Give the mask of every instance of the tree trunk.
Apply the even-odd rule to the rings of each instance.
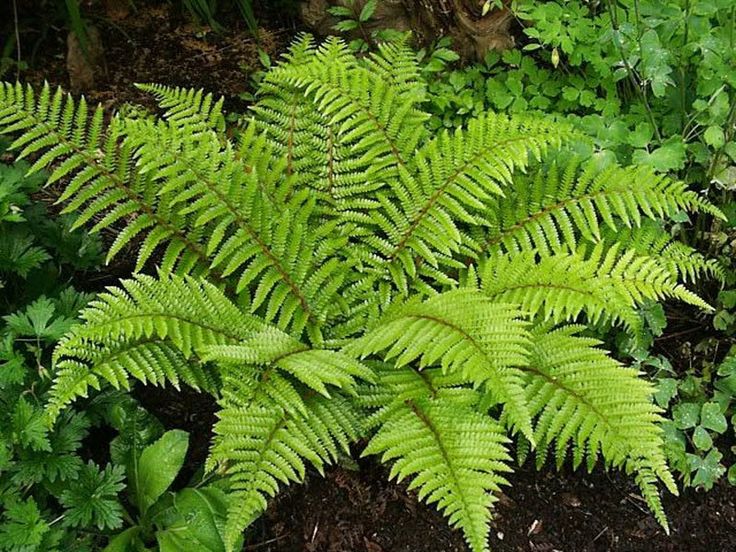
[[[499,9],[493,8],[483,17],[482,12],[485,0],[379,0],[374,16],[365,26],[364,31],[370,32],[381,29],[411,30],[420,45],[425,45],[442,36],[450,36],[453,40],[453,47],[463,59],[482,59],[489,50],[503,50],[512,47],[514,42],[509,30],[512,19],[510,11],[506,8]],[[325,11],[331,6],[345,4],[344,0],[305,0],[302,4],[302,14],[304,22],[317,34],[326,35],[331,33],[336,20]],[[358,14],[366,0],[355,0],[354,4]]]

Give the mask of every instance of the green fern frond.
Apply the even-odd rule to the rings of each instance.
[[[335,171],[329,171],[329,159],[334,159],[334,140],[326,142],[329,132],[334,133],[334,129],[329,130],[309,102],[305,100],[303,92],[297,87],[286,83],[273,76],[282,65],[302,66],[311,61],[316,48],[312,36],[304,35],[295,41],[283,57],[282,64],[267,73],[259,89],[259,102],[252,108],[256,114],[257,126],[269,137],[277,157],[283,158],[285,162],[284,174],[292,178],[296,187],[313,187],[321,190],[326,186],[318,183],[329,174],[327,186]],[[321,143],[326,144],[327,148],[317,147],[310,151],[312,145],[317,146]],[[252,123],[249,127],[254,128],[256,124]],[[310,144],[310,148],[303,145]]]
[[[160,279],[140,275],[133,279],[122,282],[122,288],[111,288],[90,304],[80,315],[85,324],[76,327],[60,342],[54,353],[55,379],[48,408],[51,419],[55,418],[64,406],[80,396],[86,396],[89,386],[98,389],[102,380],[116,387],[128,388],[128,378],[132,376],[145,383],[161,384],[168,382],[177,385],[180,380],[194,387],[213,391],[213,381],[200,364],[192,359],[193,352],[208,345],[238,343],[263,325],[259,320],[243,313],[213,285],[175,276],[162,275]]]
[[[622,249],[631,249],[640,254],[647,255],[655,259],[671,271],[673,278],[695,283],[699,278],[710,278],[723,282],[726,276],[724,268],[717,259],[709,259],[693,248],[679,241],[675,241],[668,231],[657,221],[646,220],[638,227],[619,229],[616,233],[607,229],[602,232],[604,241],[610,243],[618,243]]]
[[[175,212],[197,215],[193,223],[196,227],[209,230],[206,248],[213,269],[219,270],[223,277],[237,276],[235,291],[240,293],[256,282],[251,307],[253,312],[263,305],[263,317],[285,329],[291,327],[297,336],[309,323],[313,327],[325,323],[330,310],[340,305],[335,297],[341,286],[344,274],[340,260],[332,254],[346,242],[338,236],[327,239],[334,233],[334,225],[327,224],[315,229],[309,225],[315,202],[305,193],[294,194],[286,204],[276,205],[263,191],[256,173],[243,166],[230,146],[221,147],[214,133],[194,134],[180,131],[165,124],[154,125],[148,122],[140,122],[128,128],[129,139],[136,149],[137,163],[141,171],[162,185],[160,193],[173,195],[168,207]]]
[[[398,89],[401,94],[407,96],[415,96],[417,104],[423,102],[426,96],[426,85],[421,78],[421,70],[417,58],[417,54],[410,44],[410,37],[408,33],[399,39],[378,43],[376,50],[360,60],[375,74]]]
[[[678,299],[707,310],[709,306],[682,286],[665,264],[643,254],[637,256],[632,248],[623,254],[617,243],[607,249],[603,244],[598,244],[586,252],[584,246],[575,252],[540,257],[535,251],[522,252],[512,256],[498,255],[484,261],[481,272],[482,290],[494,300],[518,304],[524,312],[536,313],[544,319],[556,323],[575,320],[584,312],[588,321],[594,324],[603,321],[622,324],[632,331],[641,323],[636,309],[648,300]]]
[[[538,159],[551,147],[557,146],[573,133],[565,126],[538,119],[524,118],[508,118],[502,115],[488,114],[470,121],[467,129],[450,133],[446,131],[422,146],[414,155],[415,172],[400,171],[400,181],[392,187],[399,202],[380,201],[382,208],[369,213],[379,232],[363,237],[372,255],[378,254],[393,267],[388,268],[400,289],[407,291],[408,280],[413,279],[418,271],[417,265],[422,263],[435,267],[458,252],[463,241],[462,224],[486,226],[485,211],[492,199],[503,195],[515,170],[525,170],[533,156]]]
[[[226,535],[230,546],[236,541],[243,529],[265,509],[267,497],[275,495],[280,482],[301,481],[305,474],[305,460],[322,472],[323,465],[336,459],[339,449],[347,452],[348,446],[363,434],[362,424],[354,403],[346,398],[355,394],[358,381],[374,382],[374,374],[368,367],[337,351],[311,349],[272,327],[256,333],[236,345],[216,345],[203,348],[201,356],[205,360],[217,363],[222,373],[222,409],[215,430],[216,436],[208,462],[209,470],[221,463],[230,485],[231,505],[228,516]]]
[[[275,407],[270,408],[256,405],[243,406],[227,406],[218,413],[219,420],[215,426],[215,438],[208,462],[209,471],[221,464],[229,482],[230,503],[225,531],[226,548],[230,551],[242,532],[267,507],[267,498],[275,496],[280,485],[303,480],[306,472],[305,460],[321,471],[324,465],[334,462],[340,450],[348,452],[348,445],[361,435],[360,420],[349,401],[339,396],[328,399],[320,394],[304,399],[306,414],[294,414]]]
[[[289,161],[287,172],[296,175],[299,184],[321,192],[321,197],[334,203],[338,210],[349,210],[357,204],[363,207],[377,205],[370,195],[385,185],[386,181],[398,177],[398,167],[406,166],[418,145],[426,136],[425,122],[428,116],[418,109],[419,95],[401,93],[406,89],[384,79],[383,75],[358,62],[344,42],[333,38],[315,49],[309,41],[300,42],[285,62],[270,72],[262,89],[263,97],[255,108],[259,121]]]
[[[600,242],[603,227],[613,231],[640,226],[643,218],[662,219],[670,217],[681,211],[710,213],[718,217],[724,217],[718,209],[680,182],[656,174],[648,167],[634,167],[624,168],[613,166],[600,171],[592,161],[581,167],[574,161],[562,169],[556,166],[537,172],[533,178],[517,178],[508,194],[498,201],[497,207],[491,210],[490,227],[485,238],[477,238],[482,251],[491,252],[499,250],[514,252],[534,249],[546,255],[564,246],[575,249],[580,240]]]
[[[509,484],[501,474],[512,471],[509,465],[511,458],[505,446],[508,441],[503,427],[489,416],[481,414],[461,402],[457,403],[452,397],[438,396],[433,399],[408,400],[386,420],[368,444],[363,454],[381,454],[382,462],[393,462],[389,477],[401,480],[412,477],[409,489],[417,488],[419,499],[435,505],[448,518],[450,525],[461,529],[473,552],[487,551],[491,506],[496,500],[493,493],[499,492],[501,484]]]
[[[667,524],[656,486],[661,481],[672,493],[677,494],[676,484],[668,468],[663,448],[660,409],[652,403],[653,385],[640,378],[637,370],[624,367],[599,348],[597,340],[574,335],[584,328],[577,326],[568,326],[551,331],[533,331],[533,343],[526,375],[525,391],[531,414],[535,417],[534,436],[538,446],[538,462],[543,462],[548,448],[553,449],[558,467],[563,463],[570,447],[575,468],[586,458],[589,471],[601,455],[606,465],[624,469],[629,473],[634,472],[648,504],[665,529]]]
[[[83,97],[77,104],[59,89],[54,92],[45,84],[37,96],[30,87],[0,83],[0,128],[3,133],[23,133],[11,143],[10,149],[20,150],[19,157],[40,154],[29,170],[31,174],[45,167],[55,167],[48,180],[49,184],[63,179],[69,182],[58,200],[66,203],[63,213],[73,212],[78,215],[74,228],[90,221],[95,221],[92,232],[116,225],[122,226],[108,253],[108,261],[139,236],[143,239],[137,259],[138,270],[152,257],[157,246],[162,246],[168,266],[178,264],[184,272],[207,273],[208,262],[206,253],[200,242],[201,232],[191,227],[190,220],[167,208],[169,197],[159,195],[149,180],[135,170],[130,147],[125,144],[125,122],[116,116],[106,128],[103,123],[103,110],[98,106],[91,114]]]
[[[420,369],[438,364],[447,372],[458,372],[476,387],[485,386],[495,392],[507,411],[512,426],[533,441],[530,414],[524,402],[522,372],[516,367],[526,365],[528,339],[527,324],[521,317],[521,312],[513,305],[493,302],[477,290],[457,290],[440,294],[421,303],[414,302],[401,307],[386,317],[378,327],[347,347],[347,353],[365,356],[382,351],[383,359],[393,361],[398,368],[416,361]]]
[[[205,94],[202,90],[198,90],[167,86],[158,84],[137,84],[136,87],[153,95],[161,107],[166,110],[164,114],[165,118],[173,125],[180,128],[186,128],[192,131],[203,130],[225,130],[225,121],[222,111],[224,97],[214,101],[212,94]]]

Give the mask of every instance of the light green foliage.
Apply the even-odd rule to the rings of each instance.
[[[415,476],[409,488],[417,488],[419,498],[437,506],[449,520],[450,525],[463,529],[472,550],[485,550],[487,546],[491,504],[496,501],[492,493],[500,491],[500,485],[507,482],[498,474],[511,469],[507,465],[511,459],[505,446],[508,439],[502,427],[493,419],[478,412],[470,405],[464,408],[459,404],[452,405],[432,400],[409,401],[388,417],[366,447],[364,454],[382,454],[382,462],[394,461],[390,476],[400,479]],[[455,396],[452,402],[460,403]],[[473,439],[466,439],[469,434],[473,435]]]
[[[734,183],[736,100],[736,63],[734,41],[736,21],[732,1],[691,2],[686,0],[626,0],[622,2],[604,2],[515,0],[510,8],[525,25],[523,47],[501,53],[490,52],[482,63],[458,70],[446,67],[452,56],[427,54],[426,72],[442,76],[431,81],[430,94],[433,126],[454,127],[489,108],[520,114],[532,110],[558,113],[592,135],[597,148],[622,163],[631,161],[663,171],[675,171],[688,184],[694,183],[700,188],[733,189]],[[444,52],[448,43],[440,43],[439,50]]]
[[[422,68],[428,79],[432,128],[455,128],[489,107],[509,113],[527,113],[530,109],[553,113],[593,136],[592,143],[579,149],[593,151],[601,164],[629,161],[670,173],[715,201],[728,218],[716,220],[706,213],[690,218],[674,208],[668,211],[670,233],[684,237],[690,245],[721,262],[707,261],[691,248],[664,238],[660,229],[605,231],[626,249],[664,260],[673,257],[672,271],[691,281],[698,272],[712,275],[727,284],[713,301],[717,309],[712,325],[731,337],[736,327],[733,260],[736,213],[733,192],[736,181],[736,62],[734,42],[736,35],[736,7],[729,1],[691,2],[686,0],[602,2],[516,0],[510,8],[525,24],[520,49],[489,53],[483,62],[460,68],[451,65],[456,59],[445,40],[423,53]],[[646,317],[653,313],[647,303],[638,303],[639,312],[621,310],[618,318],[638,334],[619,338],[619,350],[656,375],[661,407],[672,409],[665,427],[668,457],[684,483],[710,488],[725,472],[720,434],[699,424],[701,408],[712,399],[718,377],[710,371],[712,360],[697,360],[695,368],[687,354],[689,368],[673,370],[666,359],[647,352],[659,331],[649,331]],[[494,275],[500,280],[515,281],[522,291],[526,285],[556,286],[538,294],[528,308],[544,310],[558,296],[575,298],[593,321],[603,293],[608,301],[612,290],[578,280],[587,272],[568,269],[562,261],[544,260],[557,277],[545,278],[512,265],[501,265]],[[535,229],[538,236],[530,235],[511,218],[511,229],[538,245],[549,231]],[[564,208],[549,199],[550,210]],[[551,238],[559,240],[559,230]]]
[[[700,256],[689,260],[657,222],[682,211],[721,213],[681,184],[640,168],[600,168],[592,161],[542,160],[575,135],[566,124],[538,118],[482,113],[463,128],[432,135],[422,105],[427,96],[413,52],[401,43],[381,45],[377,53],[358,59],[342,41],[330,40],[320,46],[304,36],[264,78],[252,119],[235,142],[221,132],[217,103],[200,93],[150,86],[169,114],[156,121],[115,116],[104,126],[102,113],[57,92],[4,85],[0,89],[0,128],[16,136],[13,147],[37,158],[32,170],[53,164],[52,180],[68,181],[60,200],[96,231],[110,227],[118,233],[110,255],[139,244],[139,269],[156,258],[161,267],[158,277],[139,274],[98,296],[55,351],[56,377],[48,412],[52,420],[62,416],[71,402],[106,384],[128,389],[131,379],[157,385],[184,382],[214,394],[221,404],[208,469],[223,476],[229,495],[223,542],[227,551],[237,549],[243,528],[255,519],[282,484],[303,480],[309,464],[320,470],[361,437],[370,439],[365,454],[382,454],[398,478],[409,478],[425,500],[438,505],[475,551],[485,551],[493,497],[510,469],[509,435],[530,443],[542,461],[550,451],[559,465],[569,456],[591,468],[599,461],[633,474],[656,517],[666,527],[657,483],[677,492],[664,457],[659,408],[652,403],[653,387],[579,334],[582,325],[604,320],[634,329],[636,308],[667,297],[709,308],[677,280],[715,269]],[[117,551],[139,536],[132,527],[110,544]],[[614,233],[626,228],[626,240],[618,244]]]

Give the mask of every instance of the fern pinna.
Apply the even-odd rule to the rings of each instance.
[[[463,533],[473,551],[486,550],[493,499],[511,468],[511,439],[533,448],[541,464],[548,456],[592,469],[597,462],[631,473],[659,522],[667,526],[657,486],[677,491],[663,454],[659,411],[652,401],[652,385],[610,357],[583,331],[589,323],[618,324],[637,332],[639,306],[646,301],[672,298],[709,308],[678,281],[718,269],[682,244],[671,243],[660,222],[683,211],[720,212],[681,184],[640,168],[602,167],[548,156],[574,135],[563,123],[485,113],[462,130],[429,135],[422,106],[426,94],[411,50],[402,44],[384,44],[375,55],[357,59],[339,39],[319,45],[304,36],[266,77],[249,121],[233,141],[225,135],[221,103],[200,92],[146,85],[165,110],[162,119],[115,117],[103,125],[103,113],[46,86],[39,91],[6,83],[0,90],[0,123],[22,156],[36,157],[33,169],[52,167],[51,182],[67,182],[59,200],[95,231],[113,227],[117,233],[109,257],[138,248],[137,270],[156,262],[158,276],[139,274],[98,296],[55,352],[55,385],[48,410],[53,420],[74,400],[103,385],[127,389],[135,380],[156,385],[184,383],[216,395],[221,409],[207,467],[225,477],[231,498],[226,537],[230,548],[283,484],[303,480],[308,464],[320,470],[356,441],[368,439],[362,454],[380,455],[397,479],[409,478],[423,500],[436,505]]]

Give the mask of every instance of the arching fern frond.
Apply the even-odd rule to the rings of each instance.
[[[306,414],[293,413],[276,407],[227,405],[218,414],[219,420],[215,425],[215,438],[208,462],[208,471],[220,465],[228,477],[230,501],[225,532],[226,547],[230,551],[244,528],[265,510],[268,498],[276,494],[280,484],[302,481],[306,471],[305,460],[321,471],[324,465],[334,462],[339,451],[348,452],[348,445],[361,435],[360,419],[349,401],[339,395],[328,399],[321,395],[314,395],[304,399]]]
[[[492,389],[506,409],[514,427],[532,440],[530,416],[523,399],[522,374],[518,367],[526,363],[527,332],[526,323],[521,317],[521,313],[515,306],[493,302],[477,290],[457,290],[440,294],[421,303],[412,302],[389,314],[378,327],[347,347],[347,352],[364,356],[382,351],[383,359],[394,361],[398,368],[417,361],[419,368],[440,365],[445,372],[458,372],[475,386],[486,386]]]
[[[84,324],[76,327],[61,341],[54,354],[55,380],[48,409],[51,417],[56,417],[63,407],[78,397],[86,395],[89,387],[98,388],[101,381],[107,381],[115,387],[128,387],[127,379],[131,376],[145,383],[161,384],[165,382],[176,384],[180,380],[194,387],[214,391],[212,380],[193,357],[195,351],[207,345],[238,343],[264,324],[257,319],[243,313],[224,296],[214,285],[185,278],[163,275],[160,280],[140,274],[136,279],[124,281],[121,288],[110,288],[80,313]]]
[[[502,255],[493,256],[484,261],[481,273],[482,289],[494,300],[519,304],[521,309],[556,323],[576,320],[581,313],[585,313],[587,320],[594,325],[600,321],[622,324],[633,331],[641,323],[636,309],[648,300],[678,299],[707,310],[709,306],[681,285],[663,263],[644,254],[638,255],[632,249],[622,253],[617,243],[607,249],[603,244],[598,244],[586,252],[583,246],[577,252],[562,253],[541,257],[534,251],[522,252],[512,256]]]
[[[139,170],[162,184],[160,193],[173,195],[168,205],[175,212],[197,215],[193,225],[208,230],[206,248],[213,269],[219,270],[223,277],[237,277],[235,291],[240,293],[257,282],[252,298],[251,309],[284,329],[291,328],[297,336],[307,326],[316,333],[330,314],[330,310],[341,306],[337,296],[344,277],[344,266],[334,253],[346,244],[346,239],[334,234],[334,223],[316,227],[309,224],[315,202],[305,193],[294,194],[285,204],[276,204],[263,189],[255,171],[243,166],[230,146],[221,147],[214,133],[191,134],[169,126],[142,121],[129,125],[128,138],[135,148]]]
[[[481,251],[492,253],[499,250],[514,252],[534,249],[545,255],[562,247],[575,248],[580,240],[600,242],[603,226],[614,230],[639,226],[644,218],[658,219],[671,217],[680,211],[707,212],[719,217],[723,216],[719,210],[682,183],[654,173],[649,167],[624,168],[613,166],[601,171],[591,161],[581,168],[574,162],[561,169],[554,165],[547,170],[540,170],[532,178],[517,178],[507,196],[498,200],[497,208],[491,209],[490,227],[485,238],[478,238]]]
[[[321,192],[321,197],[333,203],[337,210],[349,210],[376,204],[370,195],[398,176],[398,168],[407,165],[421,140],[425,138],[427,115],[416,107],[423,98],[417,94],[406,94],[406,89],[382,78],[382,73],[371,70],[369,65],[359,63],[342,41],[331,39],[315,50],[308,42],[300,42],[284,63],[269,73],[262,91],[265,95],[254,109],[272,138],[289,160],[288,172],[296,172],[300,184]],[[306,164],[307,170],[298,170]]]
[[[381,261],[390,265],[388,269],[398,287],[405,292],[418,271],[417,265],[426,264],[435,268],[458,252],[463,241],[462,224],[486,226],[485,210],[493,198],[503,195],[515,170],[525,170],[532,157],[538,158],[551,147],[557,146],[572,133],[566,126],[538,119],[524,118],[508,118],[502,115],[488,114],[470,121],[467,129],[450,133],[446,131],[420,148],[414,157],[415,170],[412,174],[405,170],[400,171],[400,179],[391,188],[397,200],[389,202],[387,197],[381,201],[381,208],[369,214],[379,232],[363,238],[368,247],[366,257],[381,255]]]
[[[393,463],[390,477],[404,478],[413,477],[410,488],[418,488],[420,499],[437,506],[450,520],[451,525],[461,528],[472,550],[487,550],[488,525],[492,515],[491,509],[500,485],[507,484],[504,474],[510,471],[510,457],[506,449],[507,438],[502,425],[490,416],[479,411],[480,394],[464,386],[462,376],[457,373],[444,373],[439,367],[420,370],[406,366],[401,368],[384,363],[373,365],[379,379],[375,384],[361,386],[357,403],[373,412],[366,422],[368,428],[376,428],[376,433],[362,454],[381,454],[383,461]]]
[[[98,106],[91,114],[84,97],[77,104],[58,88],[55,92],[46,84],[37,95],[31,88],[2,83],[0,87],[0,128],[3,133],[22,133],[9,147],[20,151],[20,156],[39,155],[29,172],[35,172],[43,168],[54,167],[47,183],[68,180],[67,186],[58,201],[66,203],[63,212],[78,214],[74,228],[94,220],[93,232],[117,225],[118,234],[108,253],[108,261],[119,253],[137,237],[142,239],[137,260],[138,270],[151,258],[158,245],[162,246],[165,263],[184,272],[217,275],[209,272],[207,255],[201,243],[202,234],[191,226],[192,217],[173,212],[168,207],[169,196],[158,194],[151,181],[135,169],[131,148],[125,144],[125,122],[116,116],[105,128],[102,109]]]
[[[285,160],[285,173],[293,180],[295,187],[311,187],[315,189],[326,189],[325,197],[330,197],[329,189],[335,172],[330,170],[330,161],[335,158],[335,141],[329,139],[330,133],[334,136],[334,128],[326,126],[310,102],[305,100],[303,92],[300,88],[274,76],[282,65],[302,66],[312,59],[316,47],[312,36],[306,35],[295,41],[284,56],[281,64],[265,75],[258,92],[258,103],[252,108],[256,115],[256,122],[251,123],[251,127],[257,125],[269,138],[277,155]]]
[[[445,396],[441,394],[431,399],[408,400],[388,416],[362,454],[381,454],[382,461],[393,463],[389,477],[401,480],[412,477],[409,489],[417,488],[419,499],[435,505],[449,520],[450,525],[460,528],[473,551],[488,551],[488,536],[492,505],[496,500],[493,493],[499,492],[501,484],[508,484],[502,473],[512,471],[508,465],[511,459],[505,446],[508,440],[502,426],[490,417],[479,413],[452,394]]]
[[[662,226],[658,221],[645,220],[640,227],[624,228],[620,229],[616,232],[606,229],[602,232],[604,243],[618,243],[621,249],[633,249],[636,253],[650,256],[663,266],[669,269],[674,278],[694,283],[700,278],[711,278],[722,282],[725,278],[725,269],[716,259],[708,259],[702,253],[683,243],[675,240]]]
[[[335,351],[312,349],[273,327],[256,332],[236,345],[214,345],[201,348],[201,357],[218,365],[223,380],[220,420],[215,427],[216,435],[208,463],[209,470],[220,464],[228,478],[230,499],[226,536],[232,546],[247,525],[266,508],[266,499],[276,493],[279,483],[303,480],[306,461],[322,471],[324,464],[333,462],[340,450],[347,452],[348,446],[362,435],[362,425],[356,404],[346,398],[355,395],[358,381],[374,382],[373,371],[345,354]]]
[[[531,413],[535,418],[534,435],[538,445],[538,461],[544,461],[547,448],[553,449],[557,465],[561,466],[571,446],[574,467],[586,459],[589,470],[601,455],[606,465],[634,473],[648,504],[663,527],[667,528],[667,523],[656,486],[658,480],[676,495],[677,489],[664,456],[660,411],[652,402],[653,386],[639,377],[635,369],[625,368],[597,346],[598,340],[576,336],[583,327],[567,326],[552,331],[534,330],[525,391]]]
[[[55,380],[52,395],[46,410],[53,421],[67,404],[80,397],[87,397],[90,389],[100,390],[104,381],[117,389],[131,390],[130,378],[143,383],[161,386],[169,384],[178,389],[182,382],[195,389],[206,392],[215,393],[218,385],[217,376],[194,359],[185,357],[180,350],[165,341],[133,341],[113,348],[100,347],[95,353],[76,356],[69,355],[59,360],[55,367]],[[91,343],[84,346],[91,347]]]
[[[199,130],[225,130],[225,121],[222,109],[224,98],[215,100],[212,94],[206,94],[201,90],[174,87],[158,84],[136,84],[138,88],[153,95],[161,107],[166,110],[164,116],[172,125],[195,132]]]
[[[417,58],[417,54],[410,45],[410,36],[408,33],[399,39],[378,43],[376,50],[360,60],[374,73],[397,88],[402,95],[417,97],[415,102],[420,103],[426,98],[426,85],[421,78],[421,70]]]

